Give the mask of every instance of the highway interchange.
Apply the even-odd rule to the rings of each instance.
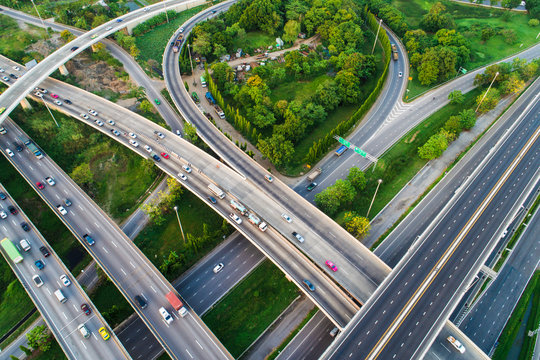
[[[264,172],[261,168],[256,176],[260,180],[260,184],[258,184],[256,185],[268,187],[270,186],[262,181],[262,175]],[[249,168],[243,168],[242,170],[241,165],[243,164],[239,164],[239,167],[234,167],[240,169],[242,174],[248,174],[251,176],[253,176],[253,171],[249,170]],[[228,151],[225,151],[229,157],[233,157],[237,154],[231,154],[226,152]],[[172,133],[168,133],[167,136],[168,139],[171,136],[173,136]],[[301,220],[308,220],[309,222],[309,219],[307,219],[303,216],[302,215]],[[188,117],[191,119],[197,118],[196,114],[194,117]],[[271,195],[278,196],[279,196],[279,194],[273,194]],[[324,232],[323,228],[318,231]],[[149,138],[145,140],[147,140],[150,142],[151,139]],[[187,108],[189,108],[189,104],[186,104]],[[198,126],[199,131],[201,131],[201,128]],[[102,113],[103,109],[98,112]],[[140,153],[144,154],[141,149]],[[242,199],[244,198],[241,198],[243,202],[247,202]],[[240,163],[240,158],[237,162]],[[184,96],[184,101],[186,97],[187,98],[188,97]],[[184,109],[186,109],[186,107],[181,107]],[[176,94],[176,92],[173,92],[173,94]],[[339,279],[339,280],[341,284],[341,279]],[[152,140],[158,140],[156,139],[158,138],[154,139]],[[241,156],[244,156],[242,154],[240,157],[241,159]],[[177,100],[175,97],[175,101]],[[199,113],[199,117],[201,116]],[[294,211],[290,211],[291,213]],[[200,187],[203,188],[204,190],[204,187]],[[279,220],[279,217],[278,219],[275,220]],[[226,156],[223,157],[226,158]],[[180,83],[182,82],[177,82]],[[131,125],[130,128],[131,130]]]

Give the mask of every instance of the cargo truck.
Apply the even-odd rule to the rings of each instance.
[[[214,184],[213,185],[212,183],[208,185],[208,187],[218,198],[222,199],[225,197],[225,193],[218,187]]]
[[[398,59],[397,46],[395,44],[391,44],[391,46],[393,58],[394,61],[397,61]]]
[[[41,152],[37,147],[30,139],[26,139],[26,140],[21,138],[21,140],[30,151],[39,159],[43,158],[43,154]]]
[[[248,217],[248,221],[254,225],[258,226],[259,229],[264,232],[267,228],[267,224],[265,222],[261,222],[261,220],[253,213],[249,213]]]
[[[243,215],[247,214],[246,213],[246,209],[242,204],[237,202],[234,200],[230,200],[230,205],[233,209],[238,211]]]
[[[181,317],[185,317],[186,316],[188,311],[187,310],[184,306],[183,304],[176,294],[172,291],[165,296],[171,305],[178,313]]]
[[[225,119],[225,114],[221,108],[217,105],[214,105],[214,109],[216,113],[221,119]]]
[[[183,35],[179,35],[179,36],[175,42],[174,43],[173,48],[173,52],[177,53],[179,50],[183,39]]]
[[[312,171],[307,178],[308,183],[309,182],[314,182],[312,181],[322,173],[322,169],[321,168],[317,168]]]
[[[341,145],[336,151],[335,153],[337,156],[341,156],[348,148],[347,146],[343,145]]]

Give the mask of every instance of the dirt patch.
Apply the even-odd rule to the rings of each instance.
[[[414,133],[410,139],[405,141],[407,143],[411,143],[413,142],[420,131],[416,131],[418,132]]]
[[[130,88],[130,83],[126,81],[119,79],[114,68],[103,61],[94,61],[84,54],[82,54],[73,59],[66,64],[66,67],[71,74],[75,77],[77,82],[84,90],[93,92],[109,90],[118,93],[123,94],[128,92]]]
[[[46,57],[56,50],[61,47],[64,43],[59,34],[52,34],[51,38],[40,40],[29,46],[29,50],[35,52],[39,53],[41,55],[45,58]]]

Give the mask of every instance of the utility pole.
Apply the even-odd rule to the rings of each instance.
[[[169,22],[168,14],[166,8],[166,4],[164,1],[164,8],[166,16],[167,22],[168,24]]]
[[[382,22],[382,19],[380,19],[379,24],[377,31],[376,36],[373,47],[371,52],[371,56],[373,54],[374,50],[378,37],[378,36]]]
[[[34,2],[34,0],[31,0],[32,3],[36,12],[37,13],[39,18],[40,18],[42,24],[46,31],[47,29],[47,28],[37,8]]]
[[[373,197],[367,212],[366,218],[368,218],[371,208],[373,204],[378,191],[380,185],[383,181],[382,179],[378,179],[378,183],[376,189],[376,190]]]
[[[58,128],[59,126],[59,125],[56,120],[53,114],[47,104],[43,97],[43,95],[41,98],[44,104],[49,112],[55,123]]]
[[[497,71],[493,79],[484,95],[481,100],[478,106],[475,111],[476,113],[487,95],[490,89],[496,78],[499,74]]]
[[[190,51],[190,44],[188,43],[187,45],[189,58],[190,60],[190,64],[192,73],[193,81],[193,85],[195,86],[197,85],[196,78],[194,75],[192,61],[192,59]]]
[[[185,244],[186,242],[183,230],[179,216],[178,211],[178,207],[176,206],[174,206],[174,209],[176,213],[180,228],[182,236],[184,243]]]

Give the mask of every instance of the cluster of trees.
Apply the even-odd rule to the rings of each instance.
[[[119,43],[118,44],[126,50],[129,51],[131,56],[135,58],[139,57],[140,51],[136,45],[135,41],[135,37],[128,35],[121,31],[117,31],[114,35],[115,40]]]
[[[391,5],[388,1],[384,0],[368,0],[367,4],[371,12],[379,18],[384,20],[382,21],[389,26],[394,32],[400,36],[403,36],[408,29],[408,25],[405,21],[404,15],[397,9]]]
[[[315,202],[321,210],[330,216],[335,215],[343,206],[350,205],[355,198],[358,192],[364,189],[366,185],[366,180],[363,172],[356,167],[352,167],[349,171],[349,173],[346,179],[340,179],[336,181],[334,185],[330,186],[315,196]]]
[[[530,15],[536,18],[540,18],[540,0],[527,0],[525,5],[527,10],[529,11]]]
[[[26,334],[27,340],[28,340],[28,344],[31,348],[45,352],[49,350],[52,344],[52,336],[47,329],[46,325],[40,325],[42,326],[37,326]]]
[[[157,15],[134,27],[132,32],[134,36],[138,36],[148,32],[157,26],[163,24],[167,21],[167,16],[170,21],[180,15],[180,13],[173,10],[168,10],[166,13],[164,12]]]
[[[165,215],[170,212],[180,198],[184,190],[176,179],[169,177],[167,179],[167,191],[159,191],[158,196],[155,197],[150,201],[141,205],[141,208],[157,226],[166,222]]]

